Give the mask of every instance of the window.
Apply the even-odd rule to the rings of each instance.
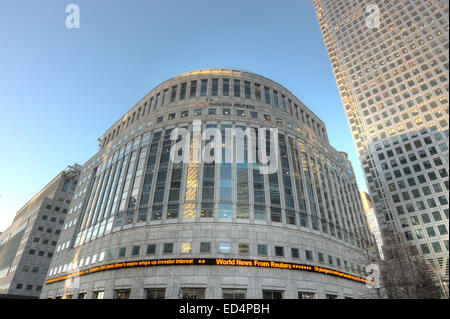
[[[245,88],[244,86],[245,94],[245,98],[250,99],[251,97],[251,83],[247,81],[245,81]]]
[[[132,249],[131,256],[139,256],[140,254],[140,246],[133,246]]]
[[[173,251],[173,243],[164,243],[163,249],[163,253],[165,254],[172,253]]]
[[[323,253],[320,253],[319,251],[318,255],[318,259],[320,263],[324,263],[324,257]]]
[[[239,243],[239,254],[244,255],[248,255],[249,253],[249,244],[247,243]]]
[[[131,290],[129,289],[121,289],[119,290],[115,290],[115,294],[114,295],[115,299],[130,299],[130,294]]]
[[[231,219],[232,217],[232,204],[228,204],[220,203],[219,206],[219,218],[227,219]],[[222,188],[224,189],[221,189],[221,199],[228,200],[226,199],[228,195],[227,188]],[[230,195],[231,193],[231,188],[230,190]],[[222,197],[223,194],[224,197]]]
[[[224,108],[223,111],[223,115],[228,116],[232,115],[231,114],[231,109],[227,108]]]
[[[331,294],[326,294],[326,299],[336,299],[339,297],[337,295]]]
[[[283,257],[284,255],[284,247],[279,246],[275,246],[275,255],[278,257]]]
[[[205,297],[205,288],[181,288],[181,296],[179,296],[183,299],[204,299]]]
[[[440,242],[433,242],[432,244],[433,250],[434,248],[435,253],[439,253],[442,252],[442,248],[440,244]]]
[[[157,109],[160,97],[160,94],[158,93],[155,100],[154,109],[156,110]]]
[[[255,96],[256,100],[260,101],[261,99],[261,85],[259,84],[255,84]]]
[[[261,256],[267,256],[267,245],[263,244],[258,244],[258,255]]]
[[[306,249],[305,254],[307,260],[312,261],[313,259],[313,255],[312,251],[308,250],[307,251]]]
[[[212,85],[211,92],[211,96],[218,96],[218,79],[212,79]]]
[[[254,214],[255,220],[266,220],[266,210],[265,206],[254,206]]]
[[[191,81],[190,96],[190,98],[192,98],[196,96],[197,88],[197,81],[195,80],[196,81]]]
[[[186,91],[187,83],[182,83],[181,85],[180,96],[180,100],[184,100],[186,96]]]
[[[163,95],[163,99],[162,104],[163,106],[167,104],[168,94],[168,89],[166,89],[165,91],[164,89]]]
[[[223,79],[223,93],[222,91],[223,96],[229,96],[229,81],[231,80],[227,79]]]
[[[291,248],[291,254],[293,258],[299,258],[299,249],[295,248]]]
[[[270,89],[268,87],[264,87],[265,95],[265,103],[270,105],[271,104],[270,93]]]
[[[172,88],[171,95],[171,103],[175,102],[176,98],[177,90],[177,86],[173,86]]]
[[[315,299],[315,294],[313,293],[308,292],[304,292],[298,291],[298,299]]]
[[[237,116],[240,117],[245,117],[246,116],[246,112],[243,110],[237,110]]]
[[[156,250],[156,244],[150,244],[146,246],[148,247],[147,248],[146,253],[147,255],[151,255],[155,254]]]
[[[200,253],[210,253],[211,251],[211,243],[209,242],[201,242],[200,245]]]
[[[185,118],[189,116],[189,111],[182,111],[180,116],[182,117],[180,118]]]
[[[233,81],[234,85],[234,95],[235,97],[239,97],[241,96],[240,93],[240,80],[235,80]]]
[[[121,247],[120,249],[119,247],[118,258],[120,258],[125,257],[126,253],[126,247]]]
[[[208,80],[206,79],[202,80],[201,81],[201,89],[200,96],[202,96],[202,97],[207,95],[207,90]]]
[[[93,293],[93,297],[91,298],[96,299],[104,299],[104,291],[94,291]]]
[[[145,289],[146,293],[146,299],[164,299],[165,297],[165,288],[148,288],[150,289]]]
[[[283,299],[283,291],[267,290],[263,290],[263,299]]]
[[[277,109],[279,106],[278,92],[274,90],[273,93],[274,105]]]
[[[246,289],[238,289],[224,288],[223,290],[222,288],[223,298],[224,299],[246,299]]]
[[[186,243],[182,243],[181,249],[181,253],[184,254],[188,254],[192,252],[192,243],[188,242],[184,242]]]
[[[231,244],[229,243],[219,243],[219,253],[226,254],[230,254],[231,252]]]

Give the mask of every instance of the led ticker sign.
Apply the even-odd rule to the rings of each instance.
[[[244,267],[249,267],[305,271],[324,274],[342,278],[366,284],[366,279],[331,269],[316,266],[301,264],[262,260],[235,259],[213,258],[204,258],[206,259],[197,258],[187,259],[175,258],[173,259],[165,259],[145,260],[122,262],[114,263],[98,266],[50,279],[46,281],[46,284],[50,284],[72,278],[73,277],[82,276],[95,273],[112,270],[145,267],[172,266],[188,265],[199,266],[207,265],[208,266]]]

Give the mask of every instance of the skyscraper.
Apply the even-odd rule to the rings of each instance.
[[[58,175],[17,212],[12,224],[0,234],[0,294],[17,296],[36,297],[40,295],[57,242],[65,220],[69,205],[72,200],[81,166],[76,165],[68,167]]]
[[[313,0],[316,13],[354,140],[385,242],[385,258],[391,258],[390,244],[394,241],[402,241],[411,247],[411,254],[423,254],[433,272],[445,278],[448,285],[448,206],[448,171],[449,155],[448,151],[449,61],[448,53],[449,45],[448,1],[405,0],[363,1],[333,0]]]

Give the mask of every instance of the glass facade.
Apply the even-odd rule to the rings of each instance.
[[[396,254],[392,244],[406,243],[413,255],[421,254],[431,267],[431,272],[438,273],[448,283],[449,268],[448,247],[448,235],[448,202],[449,196],[448,167],[449,161],[448,144],[449,128],[448,118],[449,108],[448,1],[383,1],[375,4],[380,22],[368,28],[369,17],[363,13],[374,2],[367,0],[356,2],[328,0],[313,0],[317,17],[332,64],[345,111],[369,190],[370,196],[383,239],[383,256],[391,260]],[[349,215],[355,209],[347,200],[351,196],[346,188],[339,186],[338,176],[335,176],[336,186],[343,196],[341,202],[334,201],[335,208],[342,206]],[[442,220],[435,220],[430,217],[436,213],[447,217]],[[345,231],[345,218],[341,225],[344,237],[353,237]],[[438,233],[434,230],[440,228],[444,231]]]
[[[358,191],[350,162],[328,144],[325,132],[313,128],[325,125],[288,91],[272,81],[252,74],[219,71],[203,74],[186,75],[169,80],[150,93],[147,101],[153,99],[157,105],[160,93],[166,101],[164,107],[154,108],[127,128],[120,122],[122,131],[108,142],[102,142],[99,153],[85,165],[82,177],[91,176],[83,187],[86,193],[73,203],[77,220],[74,225],[65,229],[61,237],[75,249],[64,249],[58,253],[67,254],[67,264],[80,260],[78,254],[85,257],[85,248],[110,246],[103,251],[107,261],[147,258],[197,257],[203,254],[248,257],[262,256],[280,259],[303,259],[309,263],[307,250],[316,254],[316,250],[293,238],[302,235],[345,248],[339,258],[353,262],[358,258],[347,251],[359,251],[371,245]],[[226,227],[237,227],[236,235],[245,236],[257,229],[262,232],[257,238],[232,239]],[[245,289],[223,291],[227,298],[245,295]],[[57,264],[53,266],[51,278],[64,273]],[[147,298],[161,297],[164,293],[149,289]],[[296,113],[286,105],[288,99],[297,105]],[[124,238],[125,233],[131,242],[120,243],[112,238]],[[301,116],[300,108],[306,113],[311,121],[307,124]],[[272,115],[290,126],[284,126],[270,120]],[[272,242],[275,234],[283,239],[278,243]],[[172,160],[175,155],[185,160],[180,162]],[[178,129],[185,129],[185,134],[178,135]],[[195,234],[191,227],[202,227]],[[266,154],[269,159],[267,163],[260,153]],[[271,293],[271,297],[279,297],[278,293]],[[252,113],[257,116],[243,116]],[[196,295],[188,291],[187,295]]]

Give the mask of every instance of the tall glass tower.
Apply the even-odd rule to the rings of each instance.
[[[448,146],[449,34],[448,1],[402,0],[369,1],[327,0],[313,0],[316,13],[357,150],[385,241],[385,257],[392,258],[392,242],[401,241],[411,247],[411,255],[423,254],[433,272],[448,282],[448,188]]]

